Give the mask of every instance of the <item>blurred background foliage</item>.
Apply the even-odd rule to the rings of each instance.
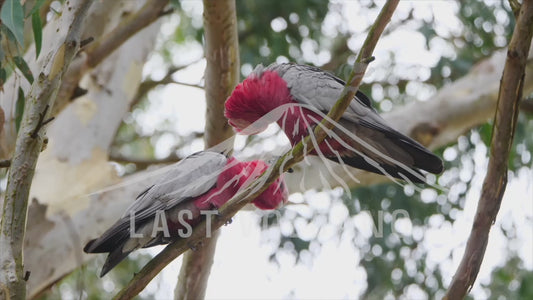
[[[353,189],[350,195],[331,196],[330,204],[325,210],[310,205],[298,210],[291,206],[281,209],[283,218],[271,221],[265,233],[269,242],[277,244],[271,258],[275,264],[280,253],[290,254],[300,263],[308,262],[319,252],[322,244],[333,238],[321,238],[326,227],[338,241],[346,231],[354,230],[352,237],[354,245],[360,252],[360,264],[366,272],[366,289],[362,297],[370,299],[411,295],[415,288],[417,294],[432,298],[440,298],[451,279],[442,277],[442,265],[451,263],[452,252],[439,263],[428,258],[432,254],[422,241],[434,237],[435,229],[451,226],[464,207],[467,194],[484,174],[492,125],[488,123],[464,133],[456,142],[436,151],[445,161],[445,172],[434,179],[439,185],[447,187],[448,191],[425,187],[420,191],[390,183]],[[384,37],[394,35],[397,30],[407,30],[423,36],[427,51],[438,53],[438,59],[430,66],[419,64],[409,65],[396,59],[394,51],[377,57],[372,78],[360,88],[372,98],[377,109],[383,111],[393,110],[394,106],[413,101],[425,101],[438,89],[466,74],[478,61],[507,46],[514,24],[514,19],[507,1],[475,1],[457,2],[453,5],[457,24],[448,26],[435,22],[435,11],[418,11],[417,1],[412,1],[410,10],[395,17]],[[346,11],[347,1],[271,1],[237,0],[237,9],[242,71],[243,78],[259,63],[292,61],[320,66],[343,77],[346,67],[352,62],[365,33],[379,8],[371,1],[362,1],[348,6],[356,11]],[[168,157],[158,157],[155,150],[161,138],[168,136],[178,121],[170,119],[159,120],[162,124],[147,132],[139,118],[155,105],[151,99],[152,93],[168,84],[203,85],[203,78],[184,78],[180,74],[190,68],[202,68],[201,55],[203,39],[201,11],[189,1],[175,2],[175,13],[167,18],[152,59],[153,66],[147,66],[145,81],[156,83],[154,91],[142,93],[117,135],[111,155],[117,158],[126,174],[143,168],[147,165],[121,161],[127,156],[157,161],[184,155],[192,150],[186,146],[202,140],[202,133],[195,132],[173,137]],[[505,263],[493,271],[490,281],[482,284],[484,296],[490,299],[533,299],[533,273],[526,269],[511,240],[516,239],[516,225],[510,220],[509,225],[501,229],[508,241]],[[41,299],[54,299],[66,295],[74,295],[81,281],[88,299],[98,299],[99,290],[114,291],[149,259],[139,255],[118,266],[105,280],[97,280],[94,275],[101,264],[93,262],[80,271],[73,272]],[[525,170],[531,172],[531,153],[533,149],[533,118],[531,112],[520,114],[510,162],[510,178]],[[353,226],[353,221],[359,218],[368,218],[376,224],[383,220],[382,235],[366,234]],[[361,26],[354,32],[345,25],[356,15]],[[391,212],[405,210],[409,217],[393,216]],[[342,213],[332,215],[332,206]],[[150,69],[162,69],[167,71],[150,72]],[[143,299],[153,297],[145,293]],[[169,84],[164,78],[173,78]]]

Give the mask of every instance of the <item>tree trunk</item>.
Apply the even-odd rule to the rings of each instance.
[[[25,268],[32,272],[28,282],[28,298],[32,297],[93,257],[82,253],[81,249],[83,244],[101,233],[119,217],[124,210],[140,191],[133,186],[126,191],[119,189],[121,196],[112,196],[116,201],[101,202],[97,195],[88,194],[110,184],[120,182],[115,170],[109,163],[107,154],[116,132],[127,112],[137,87],[140,83],[142,68],[153,47],[160,25],[157,21],[131,38],[94,69],[84,69],[85,75],[82,80],[82,87],[88,90],[87,94],[68,104],[48,127],[49,145],[40,157],[30,193],[31,202],[29,207],[28,230],[25,240]],[[104,37],[126,19],[141,9],[146,1],[97,1],[89,14],[87,22],[96,26],[89,26],[83,37]],[[84,63],[87,54],[82,52],[72,64]],[[50,36],[43,32],[43,42],[52,41],[55,33],[55,27]],[[151,180],[144,175],[142,186]],[[9,101],[3,101],[2,105],[11,107]],[[12,86],[7,84],[5,94],[12,93],[7,88]],[[5,130],[13,125],[6,124]],[[6,109],[6,115],[13,110]],[[128,197],[123,197],[122,191],[126,193]],[[115,195],[113,191],[106,195]]]
[[[233,130],[229,125],[224,115],[224,103],[238,83],[240,71],[238,39],[235,0],[204,0],[204,9],[205,47],[207,62],[205,78],[206,108],[205,141],[205,148],[217,147],[218,151],[230,152],[233,147]],[[188,251],[184,254],[183,261],[175,291],[175,299],[200,299],[204,298],[208,280],[216,248],[216,243],[220,233],[217,231],[195,251]]]
[[[3,206],[0,235],[0,248],[3,252],[0,256],[0,287],[0,298],[12,299],[26,299],[26,282],[30,274],[24,260],[23,249],[28,209],[28,199],[37,161],[43,145],[45,126],[51,119],[47,119],[47,113],[54,104],[63,76],[74,57],[79,51],[81,32],[92,0],[81,0],[74,3],[66,3],[63,8],[66,12],[49,24],[49,28],[57,28],[55,43],[48,46],[37,62],[39,66],[38,78],[31,83],[31,89],[26,91],[25,108],[18,132],[13,156],[11,163]]]

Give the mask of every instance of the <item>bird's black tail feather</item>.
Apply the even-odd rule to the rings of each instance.
[[[100,275],[100,277],[102,277],[106,274],[118,264],[132,252],[134,250],[123,252],[122,251],[123,246],[120,246],[109,253],[103,266]]]
[[[129,230],[124,230],[123,226],[113,226],[101,236],[97,239],[93,239],[86,244],[83,250],[86,253],[110,253],[107,257],[104,265],[100,274],[101,278],[131,253],[134,249],[124,252],[122,250],[124,245],[129,239]]]
[[[375,118],[373,123],[366,120],[361,120],[359,125],[366,128],[382,134],[383,136],[379,137],[379,135],[366,133],[374,139],[377,137],[378,141],[373,141],[386,147],[390,148],[390,153],[398,152],[398,157],[391,156],[392,159],[397,159],[399,162],[403,160],[399,158],[406,155],[407,153],[410,158],[408,163],[407,161],[402,162],[410,167],[422,170],[435,174],[440,174],[443,170],[443,164],[441,159],[415,140],[401,133],[387,125],[385,122],[379,122],[380,118]],[[352,132],[357,132],[360,128],[352,129]],[[366,142],[373,144],[370,140]],[[346,126],[350,127],[350,122]]]
[[[393,165],[380,164],[380,167],[387,173],[385,174],[378,168],[366,161],[363,157],[357,155],[355,156],[350,156],[342,157],[342,162],[352,167],[361,169],[378,174],[383,175],[388,175],[400,179],[405,180],[405,178],[409,179],[412,183],[421,183],[425,182],[420,178],[424,178],[422,173],[415,169],[410,170],[419,176],[415,175],[401,167]],[[326,157],[329,159],[338,163],[340,163],[338,157]]]
[[[408,137],[404,136],[401,138],[393,139],[392,141],[403,150],[407,152],[412,158],[414,160],[413,167],[435,174],[440,174],[443,170],[443,163],[441,159],[423,146],[417,142]]]
[[[122,246],[129,238],[129,231],[125,230],[120,231],[116,230],[111,231],[113,232],[108,231],[98,238],[92,240],[87,243],[83,249],[84,253],[105,253],[110,252],[117,248]]]

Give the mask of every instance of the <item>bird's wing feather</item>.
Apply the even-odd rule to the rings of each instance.
[[[180,203],[185,199],[192,198],[199,196],[211,189],[216,182],[219,174],[222,172],[228,159],[222,154],[208,151],[203,151],[194,154],[176,164],[165,173],[157,183],[139,195],[136,200],[125,212],[123,217],[127,217],[134,211],[136,215],[141,214],[156,214],[153,208],[160,209],[163,207],[166,209],[174,206]],[[158,202],[162,203],[159,206]]]
[[[130,215],[134,212],[136,226],[144,223],[155,216],[156,212],[162,210],[167,210],[189,199],[194,198],[203,194],[210,190],[216,183],[218,176],[224,169],[227,159],[224,155],[213,152],[204,151],[192,155],[183,160],[172,167],[164,174],[158,182],[142,192],[116,223],[97,239],[90,242],[84,249],[87,252],[107,252],[118,244],[120,244],[127,240],[129,234],[123,235],[124,231],[128,230],[130,223]]]
[[[388,126],[386,122],[374,109],[369,98],[358,90],[355,96],[341,118],[340,123],[350,131],[358,134],[373,145],[389,146],[387,152],[396,152],[396,157],[410,155],[413,159],[400,159],[406,163],[414,160],[414,166],[424,169],[433,173],[439,173],[443,169],[441,160],[417,142]],[[341,95],[345,82],[332,74],[311,66],[288,63],[286,64],[273,64],[265,69],[277,72],[286,82],[295,101],[311,106],[325,113],[329,112]],[[377,131],[373,133],[365,131],[372,136],[365,137],[363,127]]]

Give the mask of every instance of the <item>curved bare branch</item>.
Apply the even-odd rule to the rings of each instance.
[[[462,260],[454,276],[447,293],[445,299],[463,299],[474,283],[484,257],[490,230],[496,219],[507,184],[508,160],[512,145],[519,108],[519,103],[522,98],[525,73],[525,67],[533,35],[533,3],[529,1],[524,1],[521,6],[507,53],[507,57],[500,86],[491,142],[489,163],[487,173],[482,188],[477,210],[471,231]]]

